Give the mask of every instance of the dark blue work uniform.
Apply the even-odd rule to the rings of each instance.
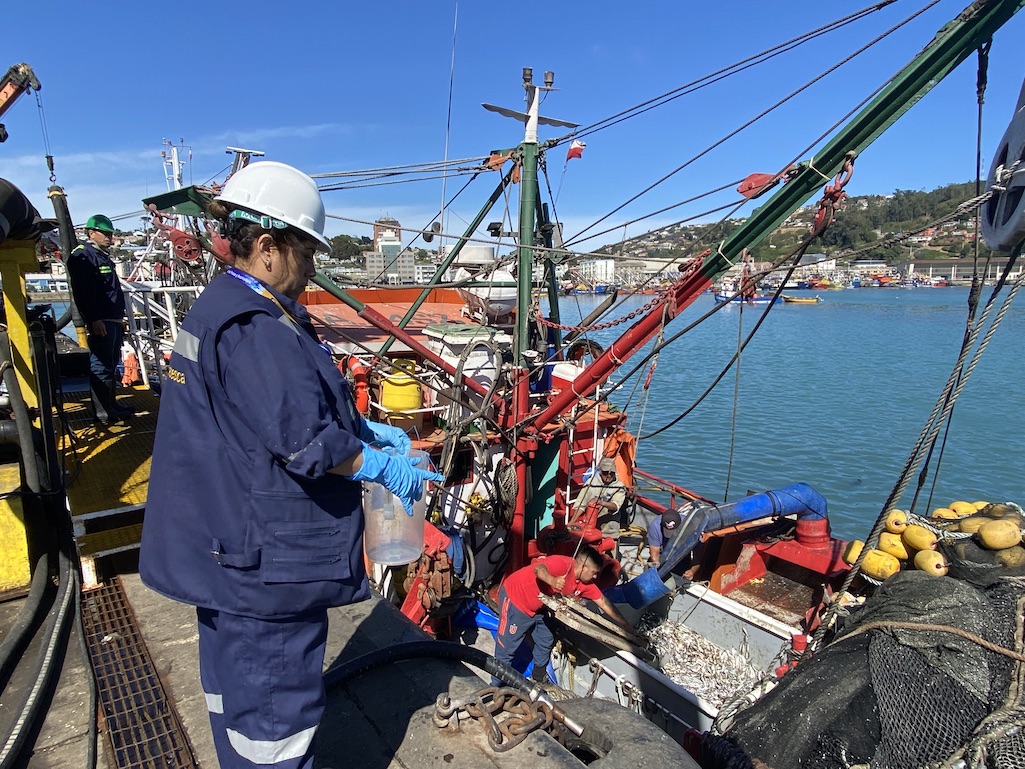
[[[107,253],[91,242],[73,248],[67,262],[67,269],[75,302],[87,328],[95,321],[99,320],[105,323],[107,334],[101,337],[89,332],[88,343],[91,354],[90,361],[91,373],[102,382],[109,382],[115,379],[115,369],[120,356],[126,307],[124,296],[114,264]]]
[[[312,742],[326,699],[321,678],[327,627],[326,608],[364,600],[370,595],[360,546],[363,527],[360,484],[328,471],[361,450],[359,419],[344,379],[316,338],[304,307],[274,291],[278,304],[228,274],[212,280],[182,322],[162,394],[140,558],[140,572],[144,583],[165,595],[198,607],[201,674],[221,767],[312,767]]]

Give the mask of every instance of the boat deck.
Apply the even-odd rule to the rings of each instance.
[[[145,587],[135,573],[127,573],[84,595],[82,601],[90,665],[84,664],[76,629],[60,650],[62,671],[44,722],[33,740],[27,767],[83,767],[89,743],[89,677],[94,674],[98,685],[100,732],[97,753],[99,769],[186,769],[218,766],[203,692],[200,684],[195,610],[191,607],[165,598]],[[505,752],[492,751],[480,723],[464,723],[459,730],[440,729],[431,722],[439,692],[462,698],[489,685],[479,672],[457,661],[438,656],[417,658],[368,670],[330,691],[316,746],[315,767],[359,766],[368,769],[432,769],[443,765],[505,769],[579,767],[579,760],[545,732],[531,732],[523,743]],[[329,630],[325,663],[326,669],[376,650],[429,638],[394,607],[376,596],[359,604],[329,610]],[[23,599],[0,603],[0,639],[14,623]],[[15,698],[31,685],[31,680],[15,677],[4,692]],[[0,724],[6,725],[6,707],[0,713]]]
[[[106,425],[93,421],[87,393],[74,393],[66,397],[62,405],[64,429],[60,438],[69,462],[67,492],[77,541],[83,564],[83,579],[87,587],[102,580],[103,575],[96,570],[99,559],[122,553],[130,560],[140,541],[144,506],[147,498],[151,459],[157,419],[158,398],[150,389],[141,386],[127,390],[119,390],[119,403],[132,406],[136,412],[128,421]]]
[[[375,327],[359,316],[356,310],[340,302],[326,291],[305,293],[300,301],[307,307],[323,340],[337,348],[341,352],[357,354],[367,352],[377,353],[386,341],[393,339],[391,335]],[[427,301],[420,306],[404,330],[419,342],[426,345],[429,341],[424,332],[426,327],[447,324],[463,324],[468,322],[462,311],[466,304],[456,291],[449,289],[434,289],[430,293]],[[352,290],[353,297],[372,305],[374,310],[395,323],[399,323],[419,294],[420,289],[374,289]],[[396,339],[390,347],[390,353],[410,352],[410,347]]]

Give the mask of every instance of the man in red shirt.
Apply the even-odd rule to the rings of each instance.
[[[575,599],[586,598],[594,601],[602,611],[623,627],[632,630],[630,624],[594,584],[602,565],[601,556],[591,546],[583,546],[575,557],[550,555],[512,573],[504,581],[499,593],[499,626],[497,635],[495,657],[499,661],[510,666],[517,650],[529,635],[533,640],[533,670],[531,676],[535,681],[547,681],[546,671],[554,641],[550,614],[545,610],[539,595],[561,595]],[[492,685],[500,685],[496,678]]]

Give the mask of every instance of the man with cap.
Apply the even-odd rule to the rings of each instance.
[[[604,535],[616,539],[620,533],[620,513],[627,496],[627,487],[618,479],[615,459],[611,457],[603,457],[598,464],[597,471],[589,480],[582,490],[575,504],[576,517],[580,517],[593,501],[603,509],[596,520]]]
[[[672,509],[668,509],[660,515],[653,518],[648,527],[647,534],[649,553],[648,563],[656,567],[660,564],[660,555],[664,546],[669,543],[681,524],[681,517],[678,511]]]
[[[114,226],[106,215],[98,214],[89,217],[85,227],[87,242],[73,249],[67,261],[67,268],[74,300],[86,326],[90,359],[90,382],[96,419],[104,423],[121,420],[131,415],[135,410],[117,404],[115,393],[116,381],[115,370],[121,351],[126,304],[119,278],[109,252],[114,242]]]

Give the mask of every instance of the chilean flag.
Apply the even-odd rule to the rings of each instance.
[[[573,158],[581,158],[583,150],[586,146],[586,143],[578,140],[573,140],[567,152],[566,161]]]

